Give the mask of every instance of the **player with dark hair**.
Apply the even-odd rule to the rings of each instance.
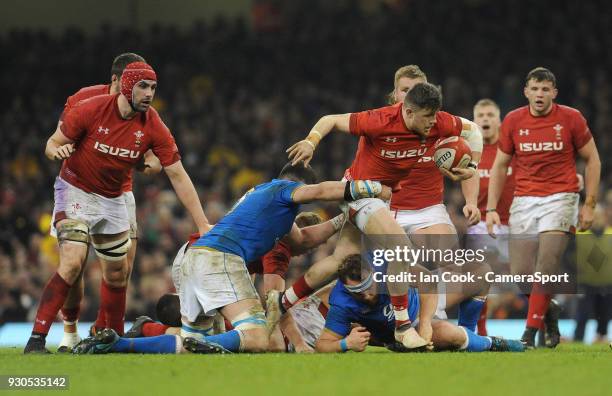
[[[351,350],[359,352],[363,351],[369,343],[372,336],[395,351],[406,350],[401,343],[397,343],[394,334],[394,312],[390,298],[386,293],[381,293],[378,282],[374,281],[376,274],[369,263],[363,262],[360,255],[350,255],[343,262],[338,271],[338,280],[329,297],[329,310],[326,317],[325,326],[316,344],[316,352],[345,352]],[[433,347],[437,350],[463,350],[473,352],[494,351],[521,352],[525,350],[523,344],[517,340],[507,340],[497,337],[484,337],[476,334],[465,325],[458,326],[443,320],[432,320],[432,337]],[[417,317],[420,303],[420,296],[416,289],[410,287],[407,294],[411,317]],[[475,311],[473,320],[474,324],[479,313]],[[453,301],[449,295],[450,305],[459,301]],[[454,294],[455,299],[460,296]]]
[[[317,122],[305,139],[288,148],[289,156],[294,162],[303,160],[307,163],[312,159],[314,151],[321,140],[334,129],[360,136],[359,146],[353,163],[343,176],[348,180],[355,178],[369,178],[395,188],[406,178],[419,160],[418,152],[431,133],[442,137],[463,135],[465,127],[461,119],[439,110],[443,104],[440,90],[432,84],[421,82],[414,85],[406,94],[403,102],[373,110],[347,114],[326,115]],[[359,241],[362,235],[385,235],[384,248],[393,250],[397,247],[411,247],[411,243],[400,225],[394,220],[387,203],[377,199],[365,199],[348,204],[348,220],[340,235],[334,254],[315,264],[290,288],[283,295],[281,307],[286,309],[324,284],[334,275],[345,257],[360,251]],[[411,319],[408,314],[407,284],[390,282],[388,286],[395,313],[398,340],[408,347],[418,347],[427,344],[431,338],[431,322],[437,303],[435,285],[420,282],[416,284],[422,294],[422,301],[417,332],[410,325]],[[427,273],[426,269],[418,264],[407,269],[405,263],[394,261],[389,266],[390,274],[398,274],[408,270],[416,275],[417,280],[421,279],[418,273]],[[474,169],[455,169],[447,175],[456,181],[468,179],[476,174]],[[479,151],[477,145],[480,133],[468,133],[466,139],[475,141],[475,151]]]
[[[65,115],[79,102],[100,95],[114,95],[120,93],[120,81],[122,73],[127,65],[134,62],[146,62],[141,56],[133,53],[124,53],[117,56],[112,62],[110,84],[103,84],[86,87],[81,89],[67,99],[58,124],[60,128]],[[64,335],[58,347],[58,352],[69,352],[80,340],[77,331],[77,324],[83,292],[84,284],[81,272],[77,281],[73,284],[62,308],[61,313],[64,323]],[[137,244],[137,228],[135,199],[132,190],[132,173],[131,170],[123,185],[124,197],[126,201],[130,223],[130,234],[131,244],[128,253],[128,277],[131,272],[134,262]],[[146,174],[155,174],[161,172],[161,165],[158,158],[149,150],[143,154],[143,160],[134,168]],[[105,311],[100,308],[93,329],[106,327]],[[108,293],[102,292],[106,289],[104,277],[100,286],[100,295],[105,297]]]
[[[527,73],[524,92],[529,104],[507,114],[502,123],[497,153],[491,172],[486,212],[486,221],[489,234],[496,235],[493,227],[502,225],[497,208],[506,180],[508,167],[514,158],[515,191],[509,217],[510,237],[510,260],[513,274],[532,274],[537,271],[547,274],[558,272],[562,256],[577,224],[582,231],[591,227],[599,187],[601,164],[595,143],[585,119],[578,110],[554,103],[558,92],[554,74],[546,68],[538,67]],[[535,347],[535,335],[540,328],[551,301],[551,291],[544,288],[542,284],[534,283],[529,299],[529,307],[526,328],[522,339],[530,347]],[[576,153],[586,161],[585,190],[587,198],[579,212],[579,184],[576,172]],[[546,325],[546,346],[553,348],[560,342],[560,335],[555,316],[551,314],[551,322]]]
[[[60,265],[43,290],[32,333],[23,353],[46,352],[45,338],[56,315],[64,303],[70,288],[79,277],[91,242],[101,262],[104,278],[101,306],[106,316],[106,326],[115,329],[119,334],[123,333],[128,266],[127,255],[130,247],[128,210],[123,193],[123,185],[131,169],[141,160],[143,153],[150,149],[159,157],[179,199],[191,214],[200,234],[205,233],[210,227],[192,183],[181,163],[178,149],[170,132],[151,105],[157,86],[157,76],[152,67],[142,62],[134,62],[127,66],[121,77],[121,92],[114,95],[101,95],[79,102],[66,113],[62,123],[48,140],[45,153],[49,159],[63,161],[61,171],[55,183],[55,202],[52,226],[56,231],[60,250]]]

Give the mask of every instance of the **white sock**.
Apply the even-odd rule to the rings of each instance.
[[[77,332],[73,333],[67,333],[65,331],[62,339],[59,345],[62,346],[66,346],[70,348],[74,347],[77,344],[81,341],[81,339]]]

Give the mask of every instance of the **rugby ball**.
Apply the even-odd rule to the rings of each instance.
[[[466,141],[459,136],[450,136],[452,137],[442,138],[437,141],[434,146],[434,162],[438,168],[443,168],[447,170],[450,170],[454,168],[466,168],[472,159],[472,153],[470,148]]]

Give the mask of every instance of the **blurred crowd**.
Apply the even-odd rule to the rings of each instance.
[[[185,167],[198,189],[208,217],[213,223],[250,187],[275,176],[286,161],[285,149],[304,135],[320,116],[382,106],[392,86],[394,70],[405,64],[419,64],[431,81],[442,86],[445,110],[470,119],[474,102],[486,96],[499,102],[503,114],[525,103],[522,93],[525,74],[535,66],[547,66],[557,75],[559,92],[558,102],[578,108],[587,118],[603,159],[601,199],[612,184],[610,157],[612,153],[612,94],[611,90],[612,38],[610,6],[604,1],[547,0],[532,2],[468,0],[452,2],[438,0],[348,1],[254,1],[250,19],[229,19],[220,17],[185,28],[155,24],[141,31],[104,24],[93,35],[69,28],[59,35],[33,30],[16,30],[0,34],[0,87],[0,127],[3,143],[0,148],[0,322],[31,320],[44,283],[58,264],[56,241],[47,234],[53,202],[53,182],[60,165],[44,158],[45,141],[55,128],[66,98],[81,87],[108,82],[112,58],[122,52],[137,52],[157,70],[159,84],[155,105],[177,140]],[[163,174],[155,177],[136,175],[134,184],[140,228],[139,248],[129,290],[127,320],[141,314],[152,314],[157,298],[172,286],[167,270],[178,246],[194,228]],[[357,141],[349,136],[331,134],[317,152],[313,164],[322,179],[338,180],[352,160]],[[81,320],[93,320],[96,312],[100,270],[92,254],[86,272],[86,293]],[[521,317],[527,306],[523,300],[512,298],[493,313],[494,318]],[[447,204],[462,230],[460,211],[463,199],[456,186],[447,185]],[[331,248],[331,243],[310,255],[295,260],[294,275]],[[336,207],[316,207],[321,213],[330,216],[338,212]]]

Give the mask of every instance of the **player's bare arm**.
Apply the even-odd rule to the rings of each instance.
[[[477,224],[481,219],[480,211],[478,208],[478,201],[480,177],[478,172],[476,172],[471,178],[461,181],[461,189],[466,202],[463,208],[463,213],[467,220],[469,225]],[[477,165],[480,160],[482,153],[472,151],[472,163]]]
[[[582,231],[589,229],[591,227],[594,217],[594,211],[597,201],[597,194],[599,186],[601,170],[601,163],[595,142],[592,138],[588,143],[578,150],[578,155],[586,161],[585,174],[585,201],[579,213],[579,230]]]
[[[190,213],[201,235],[205,234],[211,227],[203,211],[198,195],[192,182],[185,170],[181,161],[178,161],[173,164],[163,168],[169,178],[180,201]]]
[[[296,189],[293,194],[293,201],[297,203],[307,203],[318,200],[325,201],[339,201],[346,200],[350,201],[365,198],[380,198],[384,200],[390,199],[391,195],[391,188],[380,184],[379,182],[355,180],[346,182],[327,181],[321,183],[301,186]]]
[[[501,222],[499,215],[495,210],[503,190],[506,180],[508,168],[512,159],[512,155],[507,154],[498,149],[491,171],[489,184],[487,205],[486,210],[486,220],[488,233],[493,237],[496,237],[493,228],[493,224],[500,226]]]
[[[74,151],[74,142],[66,137],[61,131],[59,125],[58,125],[57,129],[49,139],[48,139],[45,150],[45,155],[51,160],[63,160],[69,158]]]
[[[290,232],[284,239],[289,245],[294,256],[296,256],[304,253],[311,249],[316,247],[324,243],[341,228],[344,223],[344,214],[342,214],[321,224],[300,228],[294,223]]]
[[[349,335],[345,338],[325,328],[322,332],[315,346],[316,352],[326,353],[333,352],[342,352],[350,350],[358,352],[364,351],[368,344],[371,336],[370,332],[364,327],[359,326],[352,329]]]
[[[315,149],[323,138],[334,129],[344,132],[350,132],[349,127],[350,113],[345,114],[327,115],[322,117],[313,127],[306,138],[294,144],[286,150],[289,159],[293,161],[292,164],[294,165],[303,160],[306,167],[312,159]]]

